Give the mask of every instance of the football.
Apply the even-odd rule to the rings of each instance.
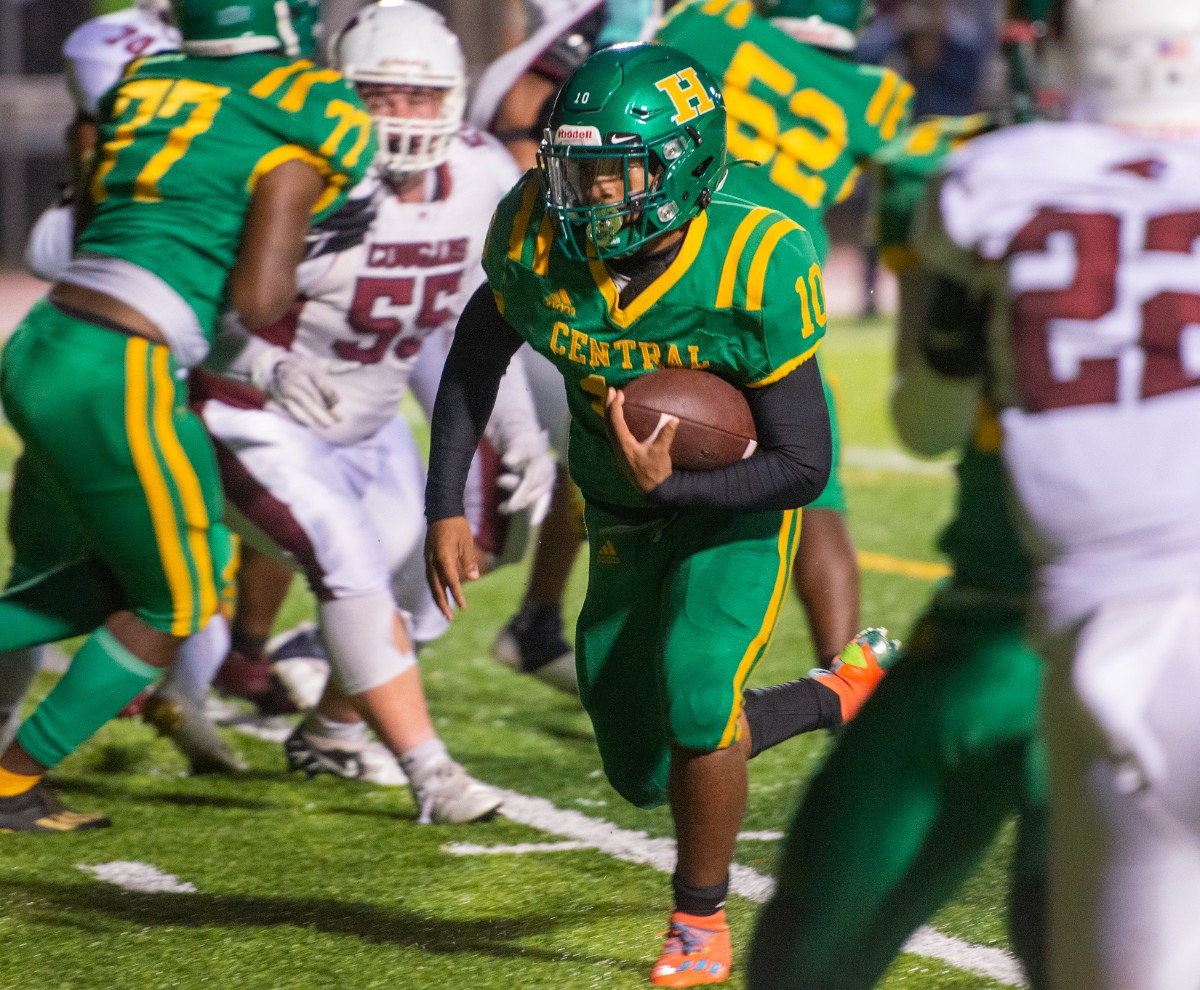
[[[685,470],[706,470],[723,467],[750,456],[757,447],[756,429],[747,401],[738,389],[716,375],[700,370],[673,368],[662,368],[633,380],[624,387],[624,415],[630,430],[640,442],[655,432],[664,415],[678,417],[679,424],[670,450],[673,466]]]

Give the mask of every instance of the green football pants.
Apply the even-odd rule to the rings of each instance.
[[[861,990],[873,987],[911,934],[948,900],[977,865],[1008,815],[1018,813],[1019,831],[1010,900],[1010,929],[1034,986],[1044,986],[1041,943],[1048,783],[1038,718],[1042,663],[1023,640],[1023,613],[1018,609],[964,603],[963,589],[944,589],[915,629],[903,656],[848,728],[812,782],[790,827],[779,869],[777,890],[759,917],[752,950],[749,986],[755,990]]]
[[[684,511],[636,525],[589,505],[584,511],[589,543],[589,584],[575,634],[581,700],[592,721],[607,777],[620,794],[638,807],[653,807],[666,801],[671,746],[707,752],[726,747],[737,739],[744,684],[769,646],[786,592],[800,530],[800,510],[748,513]]]
[[[9,522],[15,560],[11,584],[0,600],[0,651],[92,630],[115,608],[129,608],[150,626],[182,638],[200,630],[214,614],[233,556],[230,535],[222,523],[222,498],[213,451],[201,423],[186,407],[186,384],[167,347],[66,316],[44,300],[35,306],[5,347],[0,368],[0,400],[24,444]]]

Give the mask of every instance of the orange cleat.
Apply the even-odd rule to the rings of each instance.
[[[886,628],[872,627],[859,632],[835,659],[829,671],[814,671],[811,676],[817,676],[821,685],[833,691],[839,696],[842,724],[849,723],[876,688],[888,669],[895,661],[900,645],[897,640],[888,640]]]
[[[711,916],[694,916],[677,910],[671,914],[662,953],[651,973],[650,983],[660,987],[681,988],[725,982],[729,977],[732,955],[729,930],[724,909]]]

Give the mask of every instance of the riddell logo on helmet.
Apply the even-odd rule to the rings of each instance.
[[[599,129],[591,125],[561,125],[555,133],[555,142],[559,144],[599,146],[602,142]]]

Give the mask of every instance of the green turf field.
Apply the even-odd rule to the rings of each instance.
[[[521,596],[523,575],[509,570],[469,588],[469,608],[422,660],[432,710],[450,750],[478,777],[513,791],[509,817],[474,826],[419,826],[408,791],[287,775],[281,746],[225,729],[254,770],[239,779],[189,778],[173,748],[138,722],[113,722],[52,775],[71,807],[106,811],[116,822],[112,830],[69,836],[0,836],[0,988],[33,990],[111,988],[474,988],[616,988],[645,986],[669,906],[670,822],[666,809],[646,814],[624,804],[602,779],[587,720],[575,703],[541,684],[509,673],[488,657],[489,640]],[[865,560],[863,623],[883,623],[902,636],[927,597],[937,567],[911,568],[909,561],[939,563],[931,541],[948,513],[953,490],[949,471],[903,470],[903,462],[871,453],[896,446],[884,411],[890,372],[890,337],[884,324],[843,323],[833,329],[824,364],[840,381],[852,527]],[[752,766],[750,804],[737,863],[769,878],[777,839],[826,741],[815,737],[796,740],[759,758]],[[957,940],[961,964],[977,969],[1001,958],[1007,841],[1002,841],[957,900],[934,919],[934,927]],[[883,987],[921,990],[979,990],[1004,984],[936,958],[906,954],[893,967]],[[795,677],[811,666],[812,657],[800,609],[790,600],[771,654],[755,676],[760,683]],[[737,954],[746,946],[757,904],[744,895],[729,899]],[[137,875],[120,863],[147,864],[150,890],[131,890],[103,879],[108,874]],[[294,592],[281,627],[312,611],[306,594]],[[16,446],[7,433],[0,468],[8,470]],[[569,606],[579,605],[583,573],[576,573]],[[840,835],[829,844],[872,840],[871,836]],[[754,875],[746,873],[741,888],[753,894]],[[742,987],[736,956],[732,987]]]

